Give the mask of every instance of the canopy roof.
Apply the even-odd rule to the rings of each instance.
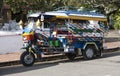
[[[44,15],[45,18],[48,18],[55,17],[59,19],[70,19],[83,20],[92,20],[103,21],[107,21],[107,20],[106,16],[100,13],[98,13],[90,11],[85,11],[87,12],[83,11],[69,10],[60,10],[56,11],[53,11],[41,13],[42,12],[30,14],[29,13],[28,17],[41,17],[39,16]]]

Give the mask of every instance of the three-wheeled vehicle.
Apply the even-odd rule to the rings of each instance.
[[[72,60],[77,56],[81,55],[86,59],[92,59],[97,57],[101,57],[103,48],[103,42],[104,34],[106,31],[106,26],[104,26],[107,20],[105,16],[102,14],[95,12],[91,11],[87,11],[69,10],[56,10],[58,11],[45,12],[41,12],[30,14],[28,16],[28,24],[24,29],[24,31],[22,35],[23,41],[23,45],[24,45],[23,49],[27,50],[25,51],[21,54],[20,60],[24,66],[30,66],[34,64],[36,58],[36,56],[38,60],[41,60],[42,58],[42,54],[47,55],[52,54],[57,54],[59,53],[64,54],[71,60]]]

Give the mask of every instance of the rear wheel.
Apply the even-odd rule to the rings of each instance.
[[[83,56],[84,58],[89,60],[94,58],[95,54],[95,47],[91,45],[88,45],[85,49],[84,51],[83,49]]]
[[[23,52],[20,58],[21,63],[25,66],[32,66],[33,65],[35,61],[35,57],[33,53],[25,51],[26,52]]]

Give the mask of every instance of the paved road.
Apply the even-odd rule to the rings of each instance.
[[[20,49],[22,46],[22,37],[20,36],[3,36],[5,37],[0,37],[0,54],[9,53],[16,52],[20,51]]]
[[[62,60],[53,61],[41,63],[37,63],[31,67],[25,67],[21,65],[5,67],[0,67],[0,76],[120,76],[120,52],[117,52],[108,54],[104,55],[103,58],[93,60],[85,61],[84,59],[80,58],[76,59],[76,60],[71,62],[66,59]]]

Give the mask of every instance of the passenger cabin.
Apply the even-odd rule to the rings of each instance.
[[[30,14],[28,16],[29,24],[26,26],[31,28],[33,29],[37,29],[41,30],[39,31],[38,32],[43,34],[48,37],[51,36],[57,37],[61,37],[61,36],[63,37],[69,34],[70,36],[70,34],[74,34],[75,37],[75,35],[77,36],[94,36],[94,34],[92,35],[91,32],[97,32],[99,33],[96,33],[96,36],[102,36],[103,38],[103,34],[100,33],[100,32],[104,33],[106,31],[106,27],[108,27],[103,25],[107,25],[107,20],[106,16],[103,15],[103,14],[92,11],[88,11],[84,12],[85,11],[71,10],[58,10],[56,11],[45,12],[41,12]],[[94,30],[95,28],[95,31]]]

